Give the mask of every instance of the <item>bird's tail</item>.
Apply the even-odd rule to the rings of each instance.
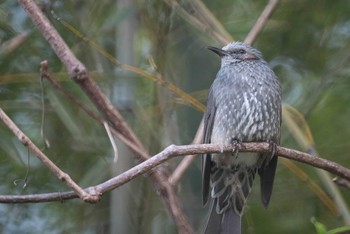
[[[220,168],[213,166],[211,173],[211,193],[212,201],[208,223],[207,222],[206,234],[213,234],[226,233],[241,234],[241,217],[248,194],[249,196],[256,171],[256,167],[242,167],[235,170],[228,168]]]
[[[237,214],[232,210],[234,209],[229,209],[222,214],[218,214],[215,209],[216,205],[216,198],[212,203],[211,205],[209,218],[207,224],[205,231],[205,234],[241,234],[241,216]]]

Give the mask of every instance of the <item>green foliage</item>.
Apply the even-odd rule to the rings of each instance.
[[[314,225],[317,234],[335,234],[348,233],[350,230],[350,226],[346,226],[340,227],[327,231],[326,226],[322,223],[318,222],[315,217],[312,217],[311,219],[311,223]]]
[[[327,233],[325,225],[317,221],[316,218],[312,217],[314,218],[311,218],[311,221],[314,226],[316,230],[317,234],[325,234]]]

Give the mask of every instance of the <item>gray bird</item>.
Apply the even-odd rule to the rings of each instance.
[[[240,142],[269,142],[273,150],[280,140],[281,114],[281,89],[279,81],[274,73],[263,59],[261,52],[243,43],[235,42],[227,45],[221,49],[213,47],[207,47],[221,57],[221,67],[210,89],[204,120],[204,134],[203,143],[213,143],[218,144],[222,147],[232,144],[237,147]],[[278,157],[274,155],[274,150],[272,154],[254,153],[245,153],[235,150],[231,153],[207,154],[202,155],[203,203],[207,204],[209,193],[212,201],[210,214],[205,233],[209,234],[224,233],[232,233],[237,234],[241,233],[241,218],[247,197],[250,192],[256,172],[260,175],[261,197],[263,205],[267,208],[271,196]]]

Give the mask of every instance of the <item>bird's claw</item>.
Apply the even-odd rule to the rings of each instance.
[[[269,146],[271,153],[271,160],[275,155],[276,157],[277,149],[277,144],[275,142],[271,141],[269,142]]]
[[[238,156],[239,150],[241,146],[241,141],[236,139],[232,139],[231,143],[233,148],[233,149],[232,153],[234,158],[236,159]]]

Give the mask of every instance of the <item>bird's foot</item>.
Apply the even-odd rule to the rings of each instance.
[[[271,158],[269,159],[272,159],[275,155],[276,157],[277,148],[277,144],[275,142],[271,141],[269,142],[269,146],[271,153]]]
[[[241,141],[236,139],[232,139],[231,142],[233,149],[232,154],[235,159],[238,157],[238,154],[241,147],[241,143],[242,143]]]

